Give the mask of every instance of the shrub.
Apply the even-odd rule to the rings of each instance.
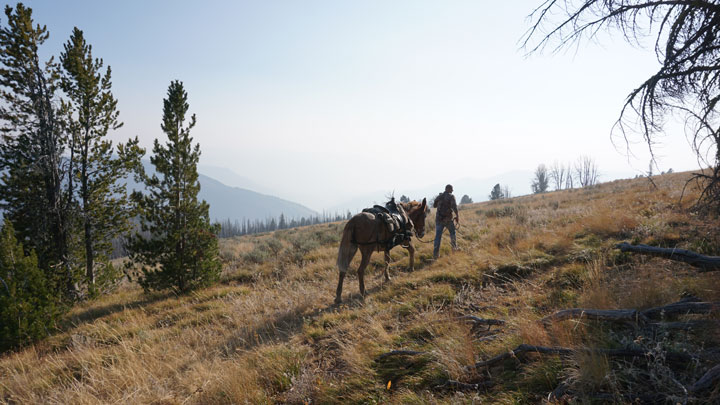
[[[16,240],[13,227],[7,220],[0,233],[0,351],[4,351],[44,337],[48,334],[60,314],[55,298],[51,293],[45,274],[38,268],[37,258],[34,252],[25,256],[22,245]]]

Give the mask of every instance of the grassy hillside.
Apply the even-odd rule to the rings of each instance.
[[[332,306],[337,278],[335,259],[343,223],[330,224],[220,241],[225,266],[222,284],[187,296],[147,295],[130,283],[114,294],[73,309],[62,332],[28,349],[0,357],[0,403],[141,403],[170,404],[275,403],[539,403],[560,385],[567,399],[625,402],[663,398],[676,402],[719,402],[720,388],[694,394],[686,389],[720,361],[719,311],[698,315],[665,316],[647,323],[574,319],[542,323],[542,318],[564,308],[642,310],[692,297],[704,301],[720,301],[720,272],[700,272],[687,264],[619,252],[613,246],[619,241],[685,248],[709,255],[720,255],[719,221],[698,218],[687,211],[698,191],[686,188],[683,203],[679,203],[687,173],[655,177],[656,189],[645,179],[618,181],[585,190],[571,190],[461,207],[460,251],[451,254],[446,235],[439,260],[431,262],[431,244],[417,243],[416,270],[408,273],[406,251],[394,249],[390,283],[382,284],[382,254],[375,253],[369,270],[367,299],[361,301],[353,272],[346,279],[342,306]],[[473,364],[513,350],[521,344],[575,349],[567,354],[518,353],[485,368]],[[593,349],[630,348],[643,355],[619,357]],[[462,317],[467,315],[501,321],[501,325],[484,325]]]

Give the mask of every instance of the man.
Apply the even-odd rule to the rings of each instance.
[[[455,227],[455,223],[459,224],[459,216],[455,198],[452,194],[454,188],[449,183],[445,188],[445,192],[441,193],[434,199],[433,207],[437,208],[436,215],[436,233],[434,243],[433,257],[437,260],[443,231],[446,227],[450,234],[452,250],[457,250]],[[454,222],[453,221],[453,211],[455,215]]]

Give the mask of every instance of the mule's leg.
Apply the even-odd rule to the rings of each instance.
[[[414,259],[415,249],[414,247],[410,242],[407,247],[407,248],[409,255],[409,265],[410,271],[414,271]]]
[[[336,292],[335,304],[340,304],[341,302],[342,289],[343,283],[346,273],[341,271],[340,273],[339,271],[339,277],[338,284]]]
[[[386,249],[384,253],[385,266],[384,269],[384,278],[386,282],[391,280],[390,279],[389,272],[390,261],[391,259],[390,255],[390,251]]]
[[[372,254],[372,250],[369,251],[365,249],[361,249],[361,261],[360,265],[358,269],[358,277],[360,293],[364,299],[365,296],[364,273],[365,269],[368,265]]]

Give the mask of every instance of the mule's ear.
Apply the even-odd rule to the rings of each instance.
[[[423,198],[422,203],[422,205],[421,205],[423,209],[425,209],[427,205],[427,203],[426,198]]]

